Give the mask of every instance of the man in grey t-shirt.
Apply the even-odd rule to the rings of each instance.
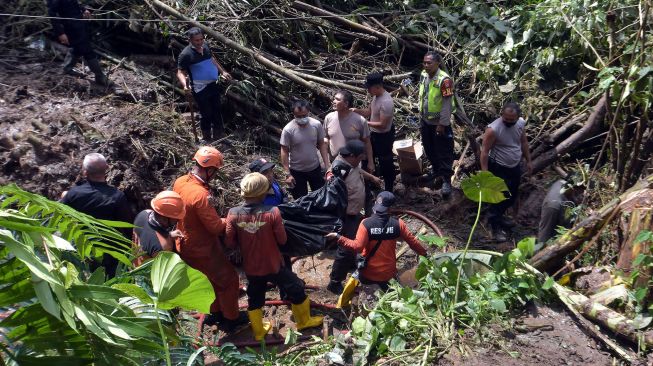
[[[334,95],[333,104],[334,111],[326,115],[324,121],[324,126],[326,135],[324,140],[328,143],[330,156],[333,160],[338,155],[340,148],[344,147],[346,143],[351,140],[359,140],[364,142],[367,165],[363,167],[369,172],[374,172],[372,144],[371,146],[369,127],[364,117],[350,110],[353,106],[353,96],[350,91],[340,90]]]
[[[325,169],[329,168],[330,164],[327,152],[327,147],[324,141],[325,135],[324,127],[318,120],[308,117],[308,102],[304,100],[297,100],[292,107],[292,111],[295,118],[284,127],[280,141],[281,148],[280,157],[286,176],[285,180],[290,188],[292,194],[295,199],[308,194],[308,184],[312,190],[316,190],[324,186],[324,178],[318,155],[318,151],[325,165]]]
[[[490,207],[488,221],[491,227],[493,239],[497,241],[506,241],[504,230],[515,226],[514,222],[504,217],[505,211],[515,203],[518,196],[521,173],[520,163],[523,157],[526,161],[526,166],[530,175],[532,168],[528,141],[525,132],[525,121],[520,117],[521,111],[517,103],[510,102],[505,104],[501,111],[501,117],[497,119],[488,125],[482,139],[482,147],[480,161],[482,170],[491,172],[504,180],[509,190],[507,199]]]
[[[373,157],[377,162],[377,174],[383,177],[385,185],[385,190],[392,192],[394,184],[395,174],[392,149],[395,137],[395,128],[393,122],[394,102],[392,96],[384,89],[383,82],[383,74],[377,72],[367,75],[365,86],[373,97],[372,101],[368,107],[364,109],[352,109],[352,111],[361,115],[369,119],[368,123],[373,153]]]

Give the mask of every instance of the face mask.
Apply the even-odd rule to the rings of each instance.
[[[305,125],[309,122],[309,118],[307,117],[304,117],[300,118],[295,118],[296,123],[300,125]]]

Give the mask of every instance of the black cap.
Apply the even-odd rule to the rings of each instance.
[[[365,146],[362,141],[355,139],[357,140],[351,140],[347,141],[345,145],[339,150],[339,154],[343,156],[359,156],[365,152]]]
[[[378,72],[373,72],[375,73],[371,73],[366,76],[366,81],[364,85],[367,89],[368,88],[375,85],[383,85],[383,74]]]
[[[377,213],[383,213],[387,212],[389,208],[395,204],[395,198],[394,194],[388,191],[381,191],[377,196],[373,207],[373,211]]]
[[[257,172],[261,173],[266,171],[274,167],[276,165],[275,164],[263,158],[260,158],[256,160],[249,164],[249,168],[251,172]]]
[[[331,167],[331,171],[335,177],[340,177],[338,178],[346,179],[346,178],[351,170],[352,166],[342,160],[336,159],[333,163]]]

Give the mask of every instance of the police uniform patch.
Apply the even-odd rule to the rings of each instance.
[[[453,95],[453,88],[454,86],[452,81],[450,78],[446,78],[442,81],[441,86],[441,95],[444,97],[448,97]]]

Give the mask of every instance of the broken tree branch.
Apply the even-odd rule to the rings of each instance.
[[[555,161],[562,155],[572,151],[576,147],[578,146],[578,143],[600,132],[602,128],[602,123],[605,117],[607,109],[607,99],[604,95],[594,107],[593,111],[588,119],[581,129],[577,131],[556,146],[537,157],[533,162],[533,173],[536,173],[551,165]]]
[[[170,15],[175,17],[203,30],[205,33],[234,50],[251,57],[265,67],[318,94],[323,97],[327,97],[325,91],[314,83],[306,80],[297,75],[294,71],[278,65],[260,54],[259,52],[244,46],[230,39],[218,32],[202,23],[193,20],[185,16],[175,9],[158,0],[152,0],[153,5]]]
[[[540,270],[545,271],[554,270],[556,265],[568,254],[580,247],[583,243],[605,227],[609,222],[609,218],[617,215],[621,210],[621,206],[627,204],[631,201],[636,198],[641,191],[648,188],[653,188],[653,175],[649,175],[630,189],[611,201],[598,211],[583,220],[549,246],[544,249],[531,258],[529,262],[532,266]]]

